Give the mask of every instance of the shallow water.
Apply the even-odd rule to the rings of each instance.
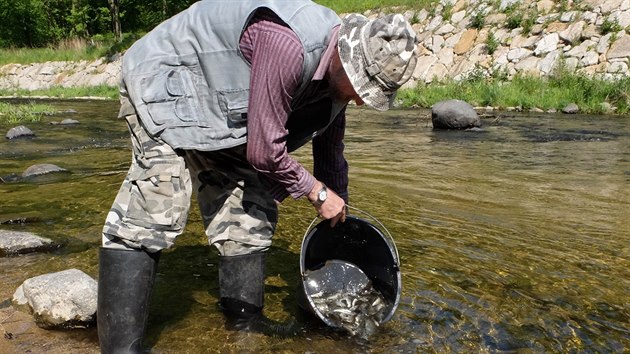
[[[217,256],[205,243],[198,211],[193,206],[187,229],[174,248],[163,255],[151,306],[150,325],[147,342],[155,353],[195,353],[229,351],[320,353],[337,352],[510,352],[525,348],[538,352],[624,352],[630,349],[630,118],[624,117],[515,114],[500,114],[484,119],[482,131],[432,131],[428,111],[398,110],[382,113],[354,108],[349,113],[346,147],[351,169],[351,204],[377,217],[394,237],[401,258],[403,287],[402,299],[395,316],[366,341],[333,331],[298,310],[295,295],[299,274],[299,249],[303,235],[315,215],[311,207],[301,200],[284,202],[274,244],[268,258],[265,314],[277,323],[278,335],[236,332],[225,328],[223,318],[217,307]],[[27,217],[27,224],[0,224],[0,228],[31,231],[63,243],[63,247],[52,253],[0,259],[1,303],[28,277],[74,267],[96,277],[99,234],[105,215],[128,168],[129,142],[125,125],[115,118],[117,102],[61,101],[52,103],[61,111],[72,108],[78,113],[43,117],[42,122],[25,124],[37,134],[37,138],[16,141],[0,140],[0,176],[19,174],[34,163],[53,163],[71,172],[37,179],[0,184],[0,221]],[[69,332],[66,339],[96,346],[94,328]],[[11,339],[25,350],[37,352],[27,334]],[[82,122],[75,126],[48,125],[69,117]],[[304,328],[295,335],[281,335],[289,323]],[[297,157],[310,165],[308,148],[297,151]],[[14,125],[0,124],[1,133]]]

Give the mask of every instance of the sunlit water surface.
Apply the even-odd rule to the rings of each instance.
[[[316,353],[347,352],[415,353],[420,352],[510,352],[526,349],[536,352],[624,352],[630,350],[630,119],[626,117],[505,114],[484,118],[482,131],[432,131],[428,111],[396,110],[384,113],[361,109],[350,109],[345,147],[350,164],[351,204],[377,217],[394,237],[401,257],[403,286],[401,302],[394,317],[366,342],[329,329],[297,308],[294,292],[299,280],[299,254],[302,237],[316,213],[305,201],[288,201],[281,206],[281,217],[267,266],[265,315],[277,323],[277,334],[244,333],[227,329],[218,306],[217,255],[205,242],[198,210],[193,206],[187,229],[174,249],[164,252],[152,301],[147,343],[155,353],[255,352]],[[19,180],[0,185],[0,228],[34,232],[64,244],[59,250],[46,254],[0,258],[0,283],[4,302],[27,277],[75,267],[97,277],[97,251],[102,223],[129,165],[129,137],[123,122],[116,119],[117,102],[63,101],[51,103],[60,111],[72,108],[78,113],[47,116],[38,123],[25,124],[38,135],[33,139],[13,141],[0,140],[0,176],[20,175],[30,164],[52,163],[71,171],[26,181]],[[66,126],[48,124],[66,118],[79,119],[80,125]],[[310,166],[310,149],[301,149],[295,156]],[[291,325],[302,329],[295,335],[284,335],[283,330]],[[96,344],[93,328],[81,331]],[[26,219],[26,224],[6,224],[6,220]],[[0,124],[2,134],[14,125]]]

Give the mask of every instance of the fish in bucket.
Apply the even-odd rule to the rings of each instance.
[[[362,211],[373,220],[374,224],[356,216],[347,216],[345,223],[339,223],[332,229],[328,220],[324,220],[313,226],[317,219],[313,220],[303,239],[300,257],[301,280],[300,289],[300,307],[314,314],[329,326],[346,330],[351,334],[367,339],[381,325],[392,317],[399,303],[401,294],[401,277],[398,253],[394,241],[385,227],[372,216]]]

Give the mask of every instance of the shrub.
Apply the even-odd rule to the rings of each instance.
[[[485,16],[482,11],[477,11],[471,19],[471,27],[474,28],[479,29],[483,28],[483,27],[485,23]]]
[[[608,34],[609,33],[613,33],[621,31],[623,28],[619,25],[617,21],[610,21],[609,19],[605,19],[601,25],[600,27],[600,31],[602,35]]]
[[[499,46],[499,42],[495,37],[493,32],[489,32],[486,41],[486,49],[488,54],[491,55],[494,53]]]
[[[514,12],[507,18],[506,27],[510,29],[514,29],[520,27],[523,20],[523,16],[522,14],[518,12]]]
[[[534,26],[537,15],[536,13],[529,13],[521,22],[521,26],[523,29],[523,33],[525,34],[529,34]]]

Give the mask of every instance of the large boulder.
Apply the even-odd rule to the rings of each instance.
[[[432,108],[432,121],[434,129],[466,129],[480,127],[481,123],[479,116],[473,107],[465,101],[457,100],[446,100],[434,104]]]
[[[88,275],[78,269],[71,269],[59,272],[47,274],[28,279],[19,286],[15,292],[12,299],[14,306],[21,309],[26,308],[34,317],[36,324],[43,328],[84,328],[94,323],[97,306],[97,282]]]

